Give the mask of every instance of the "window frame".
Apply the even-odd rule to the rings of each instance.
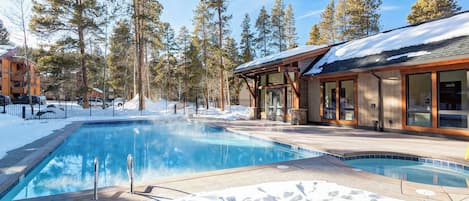
[[[320,88],[321,86],[320,94],[321,92],[320,99],[320,113],[321,121],[326,123],[333,124],[343,125],[358,126],[358,87],[357,76],[356,75],[352,76],[346,76],[342,77],[330,78],[320,79]],[[342,81],[353,81],[353,94],[354,116],[353,120],[340,120],[340,82]],[[325,88],[325,82],[335,82],[336,90],[335,96],[336,100],[335,115],[335,119],[328,119],[324,118],[324,101],[325,96],[324,92]]]

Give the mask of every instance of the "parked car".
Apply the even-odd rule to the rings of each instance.
[[[113,98],[115,99],[111,99],[107,100],[107,101],[109,105],[113,105],[118,107],[122,107],[124,105],[125,101],[125,99],[123,98]]]
[[[11,104],[11,100],[9,96],[5,95],[0,95],[0,106],[8,105]]]
[[[103,100],[100,98],[96,98],[92,97],[88,99],[89,105],[92,106],[98,106],[102,107],[103,105]],[[83,100],[81,97],[78,101],[78,104],[81,105],[83,104]],[[104,107],[109,107],[109,104],[107,103],[105,103]]]
[[[15,104],[29,104],[29,96],[18,96],[14,98],[13,97],[12,103]],[[32,102],[32,104],[41,104],[40,98],[37,96],[31,96]]]

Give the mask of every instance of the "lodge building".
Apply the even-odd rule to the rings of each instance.
[[[0,45],[0,94],[9,96],[12,100],[14,97],[28,95],[28,76],[30,76],[31,86],[31,95],[41,95],[40,84],[40,76],[39,71],[36,70],[34,65],[32,62],[28,62],[22,57],[16,56],[16,49],[13,47],[4,45]]]
[[[397,130],[469,136],[469,12],[465,11],[448,17],[386,31],[372,36],[328,46],[304,46],[255,60],[237,67],[234,71],[248,86],[251,99],[250,108],[251,119],[267,119],[297,124],[316,123],[369,128],[383,130]]]

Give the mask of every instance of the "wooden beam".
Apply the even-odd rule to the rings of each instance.
[[[245,82],[252,97],[255,98],[256,98],[254,91],[249,84],[249,83],[244,75],[243,77],[242,75],[242,78]]]
[[[299,72],[299,68],[298,67],[288,66],[279,66],[278,68],[278,72]]]
[[[288,82],[288,83],[292,88],[297,96],[298,96],[299,98],[300,94],[298,90],[294,84],[293,80],[291,78],[287,72],[284,72],[284,76],[287,78]],[[297,77],[296,79],[298,79]]]

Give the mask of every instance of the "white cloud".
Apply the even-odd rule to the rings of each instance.
[[[314,10],[307,13],[298,17],[298,20],[300,20],[314,16],[320,15],[323,11],[322,9],[320,10]]]
[[[380,9],[383,11],[391,11],[399,9],[399,7],[397,6],[388,5],[384,5],[383,7],[382,5]]]

